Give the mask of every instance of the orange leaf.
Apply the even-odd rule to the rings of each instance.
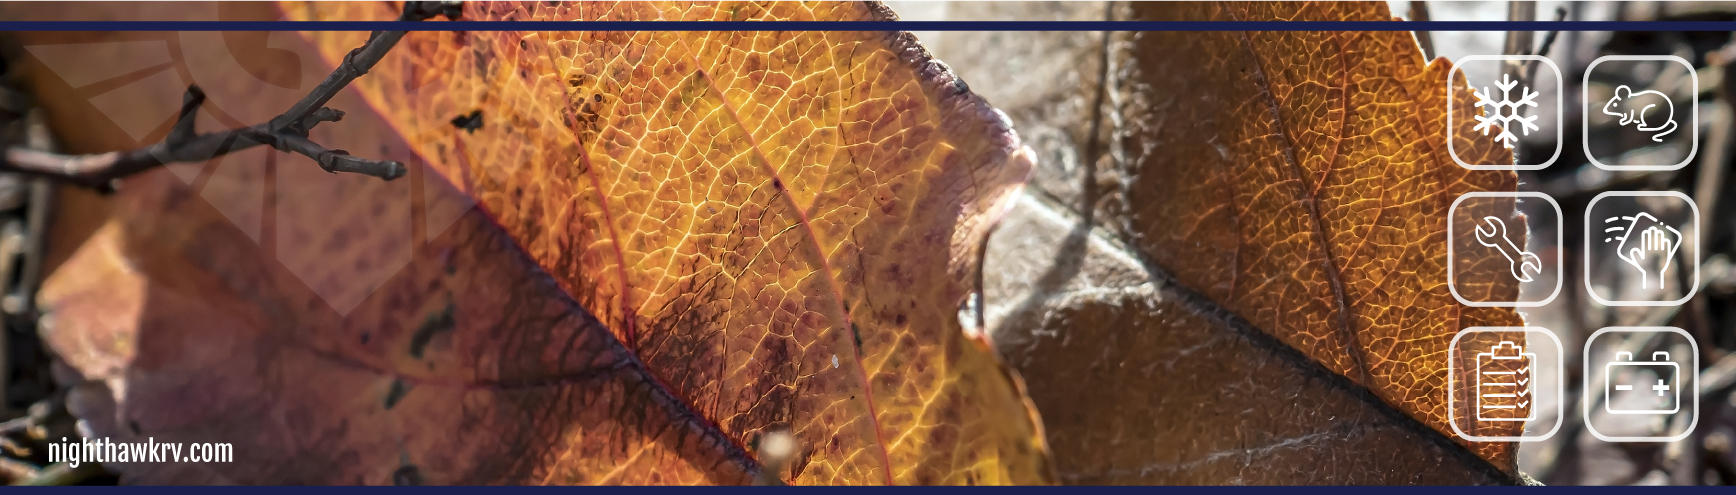
[[[1464,192],[1516,190],[1514,172],[1469,171],[1454,164],[1445,145],[1447,60],[1426,63],[1408,31],[1384,32],[1141,32],[1111,36],[1109,51],[1079,50],[1084,57],[1105,57],[1100,123],[1078,110],[1079,121],[1048,121],[1111,150],[1103,156],[1083,156],[1082,185],[1035,183],[1053,198],[1076,194],[1083,223],[1058,242],[1055,256],[1081,253],[1037,276],[1015,268],[1022,262],[1044,267],[1045,253],[990,255],[991,273],[1056,282],[1016,297],[993,333],[998,346],[1021,371],[1041,412],[1063,481],[1087,483],[1513,483],[1515,443],[1464,443],[1447,423],[1447,348],[1456,332],[1472,326],[1520,326],[1512,309],[1468,308],[1455,301],[1446,284],[1448,206]],[[1386,5],[1375,3],[1179,3],[1132,3],[1116,17],[1138,20],[1391,20]],[[1046,201],[1032,199],[1002,233],[1021,240],[1066,226],[1043,227]],[[1512,158],[1459,119],[1456,149],[1494,163]],[[1479,435],[1516,434],[1517,423],[1460,425]],[[1493,259],[1460,251],[1460,269],[1496,270]],[[1493,299],[1515,300],[1519,286],[1511,281],[1486,288]],[[1511,202],[1487,210],[1519,224]],[[1011,107],[1014,116],[1057,114]],[[1091,234],[1092,222],[1109,230]]]
[[[761,467],[750,453],[765,433],[792,430],[800,449],[782,477],[797,483],[1041,483],[1052,479],[1043,437],[1015,374],[1002,367],[982,338],[966,333],[957,315],[973,285],[982,238],[1020,188],[1031,161],[1006,121],[904,33],[417,32],[331,105],[352,115],[315,129],[316,143],[413,164],[407,182],[316,174],[311,162],[256,150],[198,166],[145,175],[126,183],[110,218],[89,236],[59,243],[70,255],[42,291],[53,322],[51,345],[99,387],[77,401],[101,434],[124,438],[235,442],[239,464],[216,470],[120,466],[136,482],[744,483]],[[891,19],[889,11],[866,3],[681,6],[642,3],[562,5],[470,3],[465,19]],[[289,104],[269,97],[272,87],[295,87],[295,74],[253,79],[226,49],[183,41],[180,63],[212,95],[213,119],[228,125]],[[74,84],[39,70],[41,84],[71,86],[48,103],[54,115],[92,114],[135,124],[161,116],[106,113]],[[396,17],[385,3],[288,5],[293,18],[367,20]],[[59,118],[59,130],[79,149],[127,148],[140,138],[110,131],[72,130]],[[329,64],[364,41],[366,33],[309,33]],[[137,98],[178,98],[177,81],[144,79]],[[270,191],[258,220],[245,206],[252,191]],[[267,46],[308,57],[314,53],[280,37]],[[451,121],[474,114],[482,124],[463,131]],[[275,17],[239,6],[228,16]],[[469,196],[482,210],[459,215]]]

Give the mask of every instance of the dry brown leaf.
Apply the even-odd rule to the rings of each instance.
[[[1092,483],[1505,483],[1516,482],[1512,443],[1465,443],[1447,426],[1447,346],[1457,331],[1474,326],[1516,326],[1521,321],[1513,310],[1463,308],[1448,292],[1445,273],[1447,207],[1464,192],[1516,190],[1511,172],[1472,172],[1454,165],[1445,148],[1445,82],[1450,63],[1425,63],[1407,31],[1386,32],[1144,32],[1111,36],[1106,70],[1084,76],[1108,87],[1103,97],[1058,88],[1059,102],[1009,109],[1014,118],[1066,111],[1069,97],[1103,113],[1073,111],[1072,150],[1038,149],[1042,157],[1080,155],[1068,168],[1037,172],[1039,196],[1026,201],[994,241],[1009,243],[998,258],[992,247],[988,263],[1015,280],[1034,280],[1035,290],[990,281],[991,309],[998,348],[1020,369],[1043,416],[1062,481]],[[1389,20],[1386,6],[1376,3],[1133,3],[1115,17],[1138,20]],[[1470,125],[1461,122],[1459,151],[1500,159],[1504,149],[1471,139]],[[1487,288],[1494,297],[1515,298],[1517,283]],[[1074,59],[1103,56],[1098,45],[1069,55]],[[1484,270],[1496,268],[1488,258],[1460,259]],[[1489,214],[1514,215],[1510,204],[1489,206]],[[989,78],[966,64],[960,70],[975,81]],[[1055,46],[1079,45],[1077,40],[1057,39]],[[1094,262],[1083,253],[1107,252]]]
[[[1041,431],[1013,375],[958,321],[984,234],[1014,196],[1031,163],[1003,118],[901,33],[611,33],[424,32],[410,34],[380,65],[332,104],[352,115],[316,129],[314,140],[373,157],[428,163],[400,183],[321,174],[311,164],[258,151],[131,179],[99,227],[66,235],[57,245],[68,256],[42,290],[50,343],[88,380],[74,402],[100,436],[236,444],[237,465],[118,466],[135,482],[364,483],[743,483],[759,468],[749,453],[763,434],[791,429],[801,448],[785,478],[798,483],[1040,483],[1053,479]],[[141,101],[179,98],[181,80],[128,77],[99,92],[38,66],[31,73],[61,134],[79,151],[124,148],[161,136],[160,113],[107,111],[95,97],[118,85]],[[237,61],[237,49],[188,43],[189,34],[167,34],[185,52],[170,74],[189,74],[212,95],[211,125],[241,125],[289,104],[275,95],[324,73]],[[471,4],[465,19],[887,19],[890,12],[869,4]],[[291,18],[365,20],[396,17],[386,3],[289,4]],[[28,35],[25,43],[100,42],[85,53],[95,64],[108,42],[160,38],[105,33]],[[317,55],[290,38],[237,38],[254,53],[292,52],[306,67]],[[363,42],[366,33],[312,33],[328,63]],[[153,131],[145,136],[75,125],[80,116]],[[228,6],[225,18],[274,18],[260,8]],[[471,133],[450,121],[480,111],[483,124]],[[459,214],[469,196],[485,210]],[[122,19],[131,6],[105,6]]]
[[[1133,61],[1146,83],[1171,95],[1192,95],[1213,89],[1223,96],[1188,105],[1153,94],[1143,112],[1151,118],[1194,126],[1142,126],[1129,145],[1163,150],[1146,158],[1164,174],[1139,174],[1131,188],[1163,201],[1132,199],[1126,224],[1135,248],[1172,272],[1179,282],[1219,302],[1338,373],[1372,389],[1385,400],[1446,433],[1444,349],[1458,329],[1475,326],[1517,326],[1520,320],[1511,309],[1466,308],[1456,303],[1446,288],[1446,207],[1465,192],[1516,190],[1514,173],[1469,171],[1454,165],[1445,148],[1445,60],[1424,67],[1418,50],[1405,31],[1314,33],[1215,33],[1207,37],[1153,32],[1135,43],[1152,47],[1189,43],[1202,49],[1179,51],[1199,58],[1177,59],[1175,50],[1138,50]],[[1134,14],[1186,18],[1379,20],[1389,17],[1379,3],[1309,5],[1247,4],[1191,4],[1141,7]],[[1506,153],[1487,140],[1472,140],[1466,121],[1461,153],[1471,156]],[[1499,463],[1511,463],[1509,444],[1483,450]],[[1165,69],[1179,65],[1198,66],[1207,77]],[[1517,299],[1517,283],[1507,286],[1507,300]]]

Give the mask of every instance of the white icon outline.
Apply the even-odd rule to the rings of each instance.
[[[1631,88],[1625,85],[1620,85],[1615,90],[1611,99],[1606,102],[1600,111],[1604,114],[1621,118],[1618,125],[1624,127],[1631,123],[1635,124],[1635,130],[1642,132],[1659,132],[1652,136],[1652,142],[1663,143],[1663,137],[1676,131],[1679,126],[1675,121],[1673,113],[1674,103],[1666,94],[1655,90],[1645,90],[1635,94]],[[1664,108],[1668,110],[1668,114],[1663,125],[1648,127],[1646,122],[1648,110],[1658,105],[1648,105],[1639,109],[1628,108],[1626,112],[1612,112],[1611,108],[1624,101],[1624,92],[1627,99],[1648,95],[1655,95],[1663,100]]]
[[[1560,430],[1564,417],[1565,382],[1563,361],[1565,353],[1562,343],[1550,330],[1540,327],[1469,327],[1456,334],[1449,345],[1448,364],[1448,406],[1449,425],[1460,438],[1474,442],[1535,442],[1548,440]],[[1556,348],[1555,361],[1555,423],[1549,431],[1541,435],[1527,436],[1522,433],[1518,436],[1483,436],[1471,435],[1463,431],[1458,424],[1457,415],[1456,378],[1458,374],[1458,345],[1463,337],[1470,334],[1485,332],[1525,332],[1527,339],[1527,347],[1537,345],[1529,340],[1533,334],[1546,335]],[[1537,414],[1534,407],[1532,415]]]
[[[1584,273],[1583,281],[1588,293],[1596,302],[1606,306],[1679,306],[1693,297],[1697,292],[1700,279],[1700,213],[1695,202],[1688,195],[1675,191],[1607,191],[1596,196],[1586,205],[1584,223],[1587,240],[1583,243]],[[1684,255],[1682,267],[1692,266],[1693,272],[1692,281],[1687,285],[1688,291],[1680,298],[1673,301],[1633,301],[1604,299],[1595,289],[1592,282],[1592,262],[1593,236],[1596,231],[1592,230],[1592,215],[1597,204],[1607,197],[1671,197],[1679,199],[1687,204],[1691,215],[1689,219],[1693,226],[1694,238],[1690,245],[1692,253]],[[1675,256],[1683,242],[1678,241],[1677,250],[1672,252],[1671,259]],[[1449,265],[1449,278],[1451,274]]]
[[[1667,250],[1662,260],[1662,265],[1659,269],[1657,284],[1659,289],[1663,289],[1667,282],[1663,274],[1667,271],[1671,261],[1680,250],[1683,236],[1680,231],[1656,218],[1648,212],[1642,211],[1634,215],[1610,217],[1605,220],[1606,225],[1623,221],[1629,222],[1627,227],[1607,227],[1604,231],[1606,235],[1619,230],[1623,232],[1621,236],[1605,238],[1604,243],[1620,240],[1616,252],[1618,258],[1639,270],[1641,274],[1641,289],[1650,289],[1650,275],[1641,264],[1645,257],[1644,252],[1661,249]],[[1645,219],[1650,219],[1651,225],[1640,233],[1639,247],[1630,247],[1634,234],[1633,230]],[[1674,243],[1669,238],[1670,234],[1674,234]]]
[[[1484,197],[1505,198],[1540,198],[1548,202],[1555,212],[1556,225],[1562,225],[1564,216],[1558,203],[1549,195],[1539,192],[1471,192],[1460,196],[1450,205],[1447,226],[1447,274],[1449,291],[1459,303],[1472,307],[1540,307],[1549,304],[1560,294],[1563,284],[1564,266],[1560,255],[1555,258],[1555,281],[1554,288],[1548,297],[1538,301],[1472,301],[1461,295],[1456,288],[1454,225],[1456,208],[1467,199]],[[1555,246],[1560,247],[1562,243],[1563,229],[1557,228]],[[1514,260],[1509,256],[1510,263]]]
[[[1605,362],[1605,369],[1604,380],[1606,388],[1604,404],[1605,411],[1611,414],[1636,415],[1673,415],[1681,410],[1680,397],[1681,374],[1679,365],[1671,360],[1669,353],[1665,351],[1653,352],[1652,362],[1641,362],[1635,361],[1632,353],[1627,351],[1617,351],[1614,361]],[[1618,409],[1611,407],[1609,387],[1619,391],[1632,391],[1632,385],[1611,385],[1610,378],[1616,366],[1653,366],[1667,363],[1672,370],[1672,379],[1670,385],[1664,385],[1661,377],[1652,389],[1658,392],[1660,397],[1667,391],[1673,391],[1677,400],[1673,401],[1674,407],[1668,411],[1658,410],[1640,410]],[[1628,355],[1628,360],[1621,360],[1621,355]],[[1662,361],[1658,360],[1658,355],[1664,356]]]
[[[1564,86],[1564,80],[1559,67],[1547,57],[1535,55],[1472,55],[1461,58],[1450,70],[1446,80],[1448,102],[1446,140],[1449,154],[1458,165],[1469,170],[1494,170],[1503,171],[1538,170],[1546,168],[1553,164],[1562,154],[1563,141],[1562,110],[1564,104],[1561,90]],[[1528,61],[1537,61],[1548,67],[1556,82],[1555,99],[1554,127],[1556,131],[1555,152],[1548,160],[1536,165],[1478,165],[1465,162],[1457,155],[1454,143],[1456,95],[1457,89],[1453,83],[1461,72],[1463,66],[1471,62],[1482,61],[1504,62],[1509,60]]]
[[[1506,385],[1518,388],[1534,382],[1536,374],[1535,366],[1537,361],[1535,352],[1523,352],[1531,345],[1519,346],[1510,341],[1502,341],[1488,352],[1480,352],[1475,355],[1478,361],[1477,376],[1477,421],[1503,422],[1514,422],[1531,421],[1537,418],[1537,407],[1531,407],[1527,416],[1522,418],[1485,417],[1485,409],[1516,409],[1528,405],[1523,402],[1517,405],[1499,406],[1484,405],[1484,398],[1524,397],[1529,394],[1529,390],[1510,394],[1485,394],[1485,387],[1495,385]],[[1488,356],[1491,362],[1502,360],[1519,360],[1528,364],[1517,372],[1483,371],[1484,356]],[[1485,382],[1486,375],[1513,375],[1516,381],[1512,383],[1492,382]],[[1516,352],[1514,357],[1502,357],[1494,351],[1503,347],[1513,348]],[[1537,399],[1534,395],[1527,401],[1534,404]],[[1519,378],[1518,373],[1526,373],[1525,378]]]
[[[1514,123],[1518,123],[1523,133],[1528,136],[1530,131],[1540,129],[1536,122],[1541,116],[1536,114],[1525,118],[1519,115],[1522,106],[1538,107],[1535,99],[1541,93],[1528,86],[1520,86],[1520,81],[1512,80],[1511,75],[1504,72],[1500,81],[1494,83],[1497,88],[1501,90],[1501,96],[1499,100],[1492,97],[1493,93],[1486,86],[1480,91],[1473,86],[1472,91],[1476,107],[1486,107],[1482,115],[1472,116],[1478,123],[1472,130],[1481,131],[1485,137],[1494,126],[1499,126],[1500,132],[1496,135],[1495,140],[1502,143],[1504,148],[1512,149],[1519,139],[1511,130]],[[1521,92],[1519,101],[1512,100],[1511,90],[1518,86]],[[1510,111],[1502,112],[1503,107]]]
[[[1582,147],[1586,157],[1593,165],[1604,170],[1619,171],[1668,171],[1680,169],[1691,163],[1697,154],[1699,141],[1698,126],[1698,96],[1700,89],[1696,71],[1692,65],[1682,58],[1670,55],[1608,55],[1596,59],[1586,68],[1582,87],[1589,88],[1591,75],[1595,66],[1607,61],[1674,61],[1686,68],[1688,77],[1693,86],[1692,99],[1689,104],[1691,120],[1685,127],[1692,132],[1690,151],[1681,162],[1673,165],[1613,165],[1600,162],[1590,149],[1589,126],[1589,118],[1582,119]],[[1589,92],[1581,95],[1583,115],[1590,115],[1591,104]],[[1661,136],[1654,136],[1655,141]]]
[[[1508,260],[1510,273],[1518,282],[1530,282],[1534,279],[1529,272],[1533,271],[1541,274],[1543,269],[1541,259],[1535,254],[1518,247],[1508,234],[1505,223],[1499,217],[1485,216],[1482,220],[1486,223],[1477,225],[1474,230],[1477,242],[1483,246],[1494,248]],[[1485,225],[1490,228],[1485,230]]]
[[[1693,402],[1691,422],[1679,435],[1667,437],[1652,436],[1630,437],[1607,436],[1598,431],[1591,420],[1592,406],[1591,401],[1582,399],[1582,419],[1587,430],[1600,440],[1608,442],[1624,443],[1633,442],[1671,442],[1685,439],[1697,428],[1699,407],[1698,397],[1700,392],[1697,372],[1687,373],[1692,386],[1691,393],[1678,394],[1689,396]],[[1587,338],[1582,356],[1590,356],[1593,345],[1599,337],[1607,333],[1618,332],[1641,333],[1674,333],[1679,335],[1690,344],[1688,370],[1699,370],[1698,358],[1699,352],[1697,343],[1689,333],[1677,327],[1606,327],[1595,332]],[[1581,397],[1590,397],[1592,380],[1582,380]],[[1589,378],[1591,374],[1592,359],[1582,359],[1583,376]],[[1683,373],[1677,372],[1678,383]],[[1676,406],[1680,409],[1680,398]],[[1604,397],[1606,403],[1609,397]]]

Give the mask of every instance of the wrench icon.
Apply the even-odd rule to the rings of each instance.
[[[1542,274],[1542,260],[1533,253],[1521,250],[1507,235],[1507,228],[1502,220],[1494,216],[1487,216],[1483,219],[1486,224],[1477,224],[1476,231],[1477,241],[1481,244],[1495,249],[1506,257],[1510,264],[1511,274],[1518,280],[1522,282],[1529,282],[1533,281],[1532,273]]]

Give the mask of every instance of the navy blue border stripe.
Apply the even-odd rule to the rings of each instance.
[[[1456,495],[1500,493],[1526,494],[1551,493],[1651,494],[1690,493],[1728,493],[1729,487],[1699,486],[1660,486],[1656,487],[1596,486],[1494,487],[1424,486],[1389,487],[1385,486],[1052,486],[962,487],[932,486],[867,487],[767,487],[745,486],[691,487],[659,486],[621,487],[615,486],[547,487],[473,486],[419,486],[415,487],[367,486],[292,487],[284,486],[226,487],[125,486],[120,487],[75,486],[71,487],[41,487],[34,493],[160,493],[168,495],[230,494],[239,492],[268,495],[279,494],[292,495],[309,494],[330,495],[390,493],[487,494],[533,493],[538,494],[566,493],[576,490],[604,494],[668,494],[739,493],[749,495],[763,495],[779,493],[849,493],[853,494],[890,493],[896,490],[899,495],[947,494],[1049,494],[1168,495],[1191,494],[1256,495],[1274,494],[1293,495],[1388,495],[1398,489],[1409,495]],[[29,487],[13,488],[20,493],[31,493]]]
[[[445,21],[419,22],[375,21],[0,21],[1,31],[901,31],[1515,31],[1736,31],[1736,21],[1439,21],[1417,22],[1372,21],[597,21],[577,22],[555,21]]]

